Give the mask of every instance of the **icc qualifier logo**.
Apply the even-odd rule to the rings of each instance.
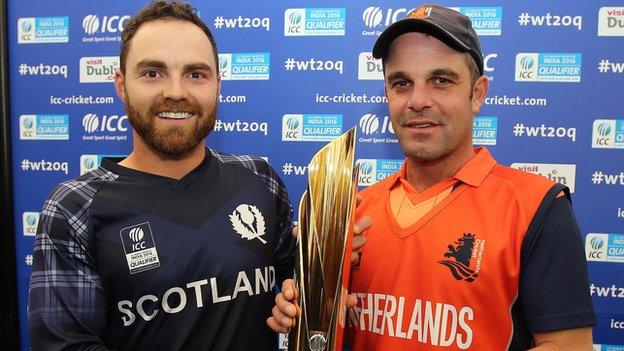
[[[368,185],[372,184],[376,181],[374,173],[374,167],[373,160],[360,160],[359,167],[360,165],[359,183],[362,185]]]
[[[588,233],[585,239],[585,247],[586,257],[587,261],[601,261],[605,262],[608,261],[608,250],[609,234],[599,233]]]
[[[230,63],[231,59],[231,55],[227,54],[219,54],[218,56],[219,72],[220,78],[225,80],[229,79],[229,78],[231,74],[231,67]]]
[[[26,236],[36,236],[37,226],[38,228],[39,216],[40,216],[39,212],[24,212],[22,217],[23,223],[23,235]]]
[[[302,140],[302,129],[303,121],[301,115],[296,115],[288,114],[283,116],[282,129],[282,140],[287,141],[295,141]]]
[[[599,145],[610,145],[611,143],[611,139],[609,136],[611,135],[611,131],[612,129],[610,124],[606,122],[601,122],[603,123],[598,123],[596,130],[597,132],[596,144]]]
[[[304,23],[305,9],[287,9],[284,14],[284,23],[285,21],[284,34],[286,36],[299,36],[304,34]]]
[[[359,167],[358,182],[358,186],[369,186],[374,184],[377,180],[377,159],[358,159],[355,164]]]
[[[80,160],[80,174],[82,175],[86,173],[90,172],[98,168],[99,167],[98,156],[96,155],[81,155]]]
[[[624,123],[619,120],[597,119],[593,123],[592,148],[621,148],[624,143],[624,135],[619,131],[624,129],[621,123]]]
[[[527,53],[519,53],[516,57],[516,81],[533,81],[537,79],[537,61],[538,59],[537,54]]]
[[[36,116],[34,115],[21,115],[20,118],[20,139],[25,140],[29,140],[36,139],[36,124],[35,120]]]
[[[18,21],[18,43],[35,43],[35,18],[20,18]]]
[[[603,254],[602,247],[603,249],[605,243],[603,238],[601,237],[595,236],[590,239],[588,237],[589,241],[589,249],[587,252],[587,258],[590,259],[595,259],[602,260],[603,258]]]
[[[128,227],[123,228],[119,232],[124,253],[127,261],[130,274],[138,273],[160,267],[159,258],[150,224],[149,222],[145,222]]]

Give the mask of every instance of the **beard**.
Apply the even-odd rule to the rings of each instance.
[[[128,96],[124,104],[128,117],[129,122],[133,128],[150,149],[164,157],[172,159],[179,159],[191,152],[205,139],[214,126],[216,115],[216,100],[211,110],[207,112],[195,101],[191,99],[180,101],[176,101],[165,98],[161,98],[153,103],[149,108],[147,113],[142,113],[132,102]],[[177,126],[157,126],[158,113],[163,111],[178,112],[189,112],[194,113],[195,123],[191,125]]]

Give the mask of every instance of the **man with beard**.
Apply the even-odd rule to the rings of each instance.
[[[439,5],[425,4],[384,30],[374,46],[373,55],[382,60],[389,111],[394,129],[406,158],[400,171],[364,190],[356,215],[369,214],[374,222],[367,232],[358,267],[353,271],[350,289],[357,297],[357,306],[349,312],[348,331],[352,351],[368,350],[592,350],[591,325],[595,324],[582,241],[572,210],[567,187],[545,178],[499,165],[485,148],[474,148],[472,141],[474,116],[478,114],[488,90],[488,79],[483,74],[483,58],[478,38],[468,17]],[[291,327],[298,310],[294,304],[296,294],[291,281],[286,281],[268,323],[274,330],[283,331]]]
[[[115,88],[124,105],[133,129],[133,151],[118,164],[106,159],[99,169],[56,186],[44,204],[36,239],[29,297],[29,322],[32,350],[275,350],[278,338],[264,325],[274,301],[274,287],[293,271],[294,241],[292,234],[292,212],[284,186],[268,163],[260,158],[226,155],[205,147],[204,140],[214,124],[220,86],[216,45],[212,34],[189,4],[156,0],[128,21],[122,36],[119,72],[115,74]]]

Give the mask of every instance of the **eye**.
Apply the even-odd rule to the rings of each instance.
[[[200,71],[192,71],[189,76],[194,79],[198,79],[205,78],[206,76],[206,74]]]
[[[159,75],[157,71],[155,70],[148,70],[144,72],[144,76],[148,78],[153,79],[158,78]]]
[[[435,84],[440,85],[447,85],[452,83],[452,81],[451,80],[444,77],[435,77],[433,80]]]
[[[399,79],[391,82],[391,87],[394,88],[400,89],[403,88],[408,87],[410,83],[408,80],[403,79]]]

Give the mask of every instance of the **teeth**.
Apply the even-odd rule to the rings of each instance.
[[[190,117],[191,115],[190,113],[186,112],[161,112],[157,115],[159,115],[159,117],[173,119],[185,119]]]
[[[425,124],[423,125],[418,125],[415,127],[420,128],[426,128],[432,126],[429,124]]]

